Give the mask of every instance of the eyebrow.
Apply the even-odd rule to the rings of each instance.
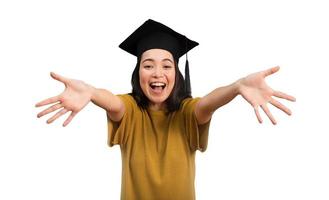
[[[154,62],[155,60],[151,58],[149,58],[145,59],[142,63],[147,62],[145,61],[150,61]],[[161,61],[168,61],[172,63],[174,62],[170,59],[168,58],[166,58]]]

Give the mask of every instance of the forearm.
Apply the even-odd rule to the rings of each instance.
[[[124,105],[121,99],[109,91],[105,89],[95,88],[91,86],[91,93],[92,93],[91,97],[91,101],[96,105],[106,110],[111,119],[116,121],[121,119],[122,116],[125,110]]]
[[[239,93],[239,80],[229,85],[217,88],[202,98],[201,99],[199,103],[200,112],[204,114],[205,115],[210,115],[214,112],[220,107],[223,106],[233,100]]]

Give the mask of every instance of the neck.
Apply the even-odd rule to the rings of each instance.
[[[150,110],[156,111],[165,110],[166,108],[166,107],[165,103],[158,104],[154,104],[150,103],[148,107]]]

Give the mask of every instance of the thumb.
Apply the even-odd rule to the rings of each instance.
[[[68,79],[60,75],[53,72],[50,72],[50,74],[52,78],[65,84],[68,82]]]
[[[278,70],[279,72],[280,67],[278,66],[274,67],[273,67],[264,71],[264,77],[271,75],[277,72]]]

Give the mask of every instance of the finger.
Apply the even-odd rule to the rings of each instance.
[[[59,96],[55,96],[50,98],[49,98],[42,101],[36,104],[35,106],[38,107],[54,103],[59,101]]]
[[[270,103],[274,106],[283,111],[287,114],[290,115],[292,114],[291,110],[289,109],[278,101],[274,99],[272,99],[268,102]]]
[[[262,72],[264,72],[264,77],[271,75],[277,72],[278,70],[279,72],[280,67],[279,66],[273,67]]]
[[[70,116],[67,118],[63,124],[64,127],[68,125],[76,114],[75,112],[71,112]]]
[[[261,122],[262,124],[262,119],[259,113],[258,108],[259,107],[254,107],[254,110],[257,118],[260,124]]]
[[[38,114],[37,117],[39,118],[49,113],[57,110],[63,107],[61,104],[62,103],[57,103],[59,104],[56,104],[46,109]]]
[[[274,91],[273,95],[277,97],[285,99],[291,101],[295,102],[296,100],[296,98],[292,96],[279,91]]]
[[[60,75],[53,72],[50,73],[50,74],[52,78],[65,84],[68,82],[68,78],[65,77]]]
[[[266,114],[269,118],[271,120],[272,124],[276,125],[277,123],[275,119],[271,113],[266,105],[261,105],[261,107]]]
[[[63,109],[56,113],[54,116],[47,120],[47,123],[51,123],[58,118],[67,112],[69,111],[64,108]]]

